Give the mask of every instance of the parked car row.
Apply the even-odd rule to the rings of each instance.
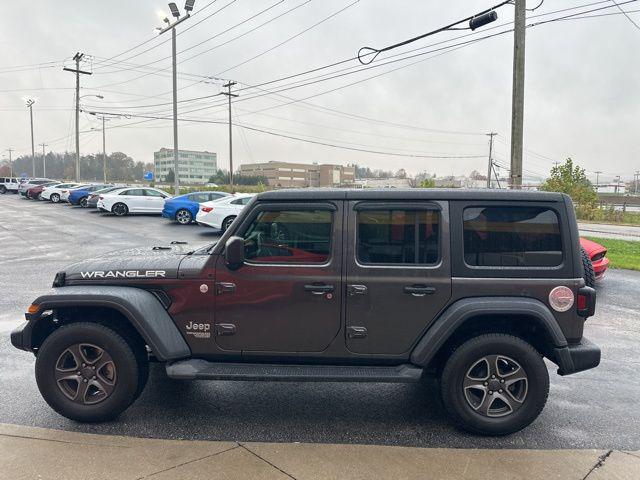
[[[0,189],[0,193],[16,192],[27,199],[46,201],[53,203],[67,203],[85,208],[93,208],[119,216],[139,213],[152,214],[160,214],[165,218],[184,225],[196,222],[201,225],[215,228],[223,231],[227,229],[252,198],[254,194],[231,194],[220,191],[210,191],[194,192],[174,197],[159,188],[98,183],[86,183],[60,182],[44,178],[22,179],[0,179],[7,183],[0,183],[5,189]],[[15,188],[6,187],[7,184],[15,185]]]

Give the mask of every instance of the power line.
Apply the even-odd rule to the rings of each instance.
[[[639,25],[629,16],[627,12],[623,10],[620,6],[615,0],[611,0],[625,17],[634,25],[636,29],[640,30],[640,25]]]

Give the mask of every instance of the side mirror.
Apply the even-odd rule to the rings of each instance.
[[[227,241],[225,245],[225,257],[228,268],[235,270],[239,268],[243,265],[245,257],[244,254],[244,249],[245,247],[243,238],[236,236],[231,236]]]

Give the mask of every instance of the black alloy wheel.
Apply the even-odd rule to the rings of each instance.
[[[221,231],[224,232],[230,227],[234,220],[235,220],[236,216],[230,216],[226,218],[225,218],[222,224],[222,226]]]
[[[535,420],[544,407],[548,395],[549,385],[549,375],[541,354],[530,344],[521,338],[509,334],[493,333],[471,338],[455,349],[445,364],[441,378],[441,394],[444,407],[457,425],[470,432],[485,435],[506,435],[520,430]]]
[[[112,213],[117,216],[123,216],[128,214],[129,210],[126,204],[119,202],[112,206]]]
[[[39,349],[36,359],[36,379],[38,387],[45,401],[58,413],[73,420],[85,422],[98,422],[114,418],[127,408],[137,397],[144,387],[148,373],[148,361],[137,343],[128,341],[122,336],[104,325],[88,322],[79,322],[65,325],[57,329],[47,337]]]

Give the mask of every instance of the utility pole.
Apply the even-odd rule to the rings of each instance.
[[[63,70],[72,72],[76,74],[75,108],[75,138],[76,154],[75,177],[76,182],[80,182],[80,158],[79,135],[79,119],[80,107],[79,103],[80,99],[80,74],[92,75],[92,72],[80,70],[80,63],[85,54],[78,52],[74,55],[73,59],[76,65],[75,69],[63,67]]]
[[[221,92],[228,97],[228,114],[229,136],[229,162],[230,168],[229,173],[230,183],[230,187],[233,193],[233,158],[232,135],[232,118],[231,101],[232,97],[237,97],[240,95],[231,93],[231,87],[237,84],[233,81],[230,81],[222,86],[229,90],[226,92]]]
[[[9,148],[7,150],[9,154],[9,161],[10,173],[10,177],[13,177],[12,159],[12,155],[13,149]]]
[[[523,155],[523,124],[524,100],[525,56],[526,5],[526,0],[515,0],[514,38],[513,63],[512,104],[511,151],[510,188],[521,189],[522,179]]]
[[[106,120],[104,114],[102,117],[102,126],[103,148],[103,181],[106,185],[107,179],[107,168],[106,163],[107,165],[106,154],[106,143],[105,126],[105,122]]]
[[[491,188],[491,179],[493,167],[492,153],[493,139],[493,137],[498,134],[494,132],[490,132],[492,133],[485,134],[490,137],[489,146],[488,169],[487,174],[487,181],[486,188],[489,189]]]
[[[45,147],[48,146],[47,144],[43,143],[42,144],[38,144],[42,146],[42,150],[43,168],[43,177],[46,178],[46,158]]]
[[[35,170],[35,152],[34,143],[33,120],[33,115],[32,108],[35,103],[35,99],[27,99],[26,103],[30,113],[30,124],[31,138],[32,160],[32,174],[35,179],[35,175],[36,177]]]
[[[638,177],[640,177],[640,171],[636,171],[634,174],[635,183],[634,194],[638,195]]]
[[[604,173],[601,171],[597,171],[593,172],[596,174],[596,193],[598,192],[599,186],[599,174]]]
[[[179,158],[178,135],[177,91],[177,71],[176,32],[175,27],[182,22],[190,18],[190,13],[193,9],[195,0],[186,0],[184,8],[186,12],[185,16],[180,19],[180,11],[174,2],[169,3],[169,7],[172,15],[176,20],[172,25],[166,16],[163,20],[168,26],[164,28],[158,26],[159,35],[171,30],[172,34],[172,83],[173,97],[172,101],[173,105],[173,125],[174,147],[174,191],[175,195],[179,195]]]
[[[620,177],[619,175],[615,177],[616,184],[615,185],[615,192],[617,195],[619,188]]]

